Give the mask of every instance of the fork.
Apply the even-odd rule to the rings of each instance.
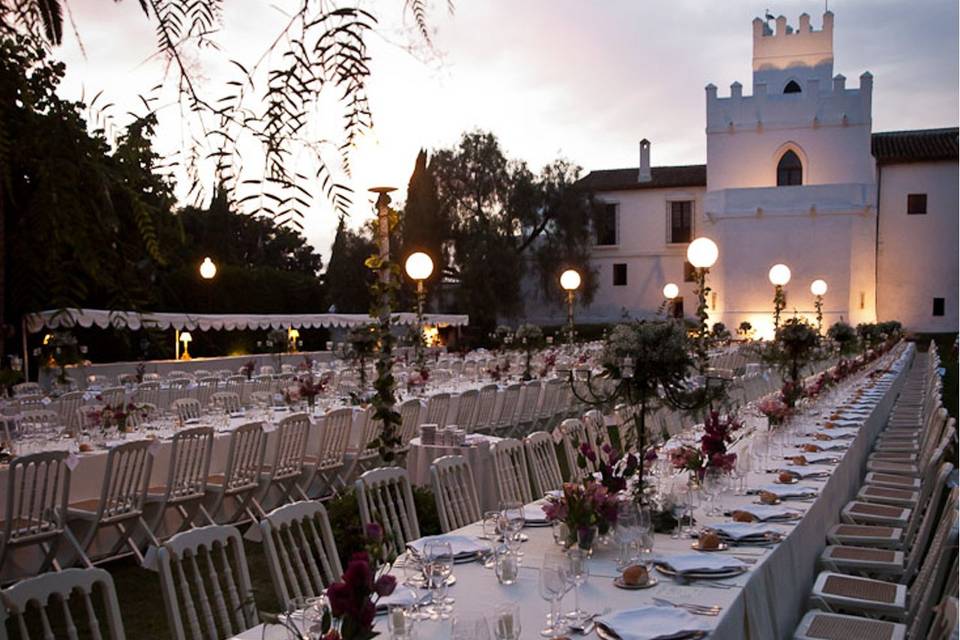
[[[684,609],[691,613],[696,615],[713,616],[717,616],[723,608],[718,605],[714,605],[708,606],[691,603],[679,603],[657,597],[652,597],[653,601],[658,604]]]

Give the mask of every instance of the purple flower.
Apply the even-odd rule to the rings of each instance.
[[[391,595],[393,593],[396,586],[396,578],[388,573],[379,577],[376,581],[374,586],[374,590],[379,596],[383,597]]]
[[[344,615],[350,607],[352,598],[352,590],[345,582],[335,582],[327,588],[326,594],[330,603],[332,617],[340,617]]]
[[[365,529],[365,536],[369,542],[378,543],[382,542],[383,538],[383,531],[381,526],[377,523],[369,523]]]
[[[581,452],[587,460],[588,459],[591,463],[596,462],[597,457],[595,452],[588,443],[582,443],[580,447]]]

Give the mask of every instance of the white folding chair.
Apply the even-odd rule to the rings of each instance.
[[[14,458],[10,463],[6,480],[6,508],[0,541],[0,570],[4,567],[8,555],[19,548],[36,545],[42,550],[44,557],[38,572],[46,571],[51,565],[59,570],[56,554],[58,544],[65,531],[64,522],[70,490],[71,472],[67,462],[70,453],[63,451],[47,451]]]
[[[542,387],[541,381],[531,381],[524,384],[514,425],[511,434],[514,437],[521,437],[533,431],[538,417],[538,411]]]
[[[437,458],[431,465],[431,480],[442,531],[447,532],[463,527],[480,520],[482,515],[472,470],[465,457],[458,455],[450,455]]]
[[[494,443],[491,448],[498,498],[499,502],[512,501],[518,501],[525,504],[532,501],[532,497],[524,448],[523,444],[518,440],[511,438],[507,438]]]
[[[261,515],[266,514],[262,502],[267,500],[271,489],[278,489],[281,495],[280,500],[295,501],[294,491],[303,473],[304,461],[311,425],[308,415],[303,412],[282,418],[277,428],[277,444],[270,464],[266,466],[260,477],[261,488],[258,496],[253,498],[252,503]]]
[[[296,608],[296,603],[302,599],[321,595],[330,583],[340,580],[342,569],[326,510],[321,503],[310,501],[302,501],[285,505],[266,514],[259,524],[261,530],[267,564],[278,601],[284,609]]]
[[[158,539],[164,539],[193,526],[199,513],[203,512],[207,520],[211,519],[204,509],[203,502],[205,497],[213,448],[214,434],[212,427],[195,427],[178,431],[173,437],[166,486],[148,487],[145,519],[149,520],[151,530]],[[178,526],[170,533],[165,533],[168,528],[166,523],[169,510],[174,510],[180,518]]]
[[[516,383],[510,385],[504,389],[502,402],[496,417],[492,424],[492,430],[494,434],[508,434],[513,430],[515,423],[515,418],[522,388],[520,384]]]
[[[450,393],[435,393],[428,399],[427,408],[427,415],[425,421],[428,424],[437,424],[440,428],[445,427],[450,399]]]
[[[410,442],[416,436],[420,421],[420,417],[423,406],[419,399],[413,399],[406,400],[400,407],[401,420],[400,435],[400,448],[398,453],[405,453],[409,450]]]
[[[73,523],[79,524],[79,544],[75,546],[81,560],[88,567],[93,566],[89,554],[94,541],[101,530],[111,528],[119,533],[118,539],[109,552],[97,556],[93,559],[99,563],[119,557],[125,546],[143,563],[143,557],[134,534],[138,526],[143,529],[151,543],[159,545],[143,517],[143,510],[153,461],[152,440],[126,441],[110,448],[107,458],[100,499],[89,499],[69,504],[67,528],[73,533],[67,539],[74,542]]]
[[[172,402],[171,409],[182,423],[186,424],[190,422],[199,420],[202,414],[202,407],[200,401],[195,398],[181,398]]]
[[[158,550],[161,589],[171,635],[174,640],[194,640],[200,638],[229,638],[257,625],[259,620],[242,539],[236,527],[214,525],[183,532],[175,535]]]
[[[346,485],[346,478],[340,475],[345,466],[345,456],[348,446],[353,423],[353,408],[345,407],[327,413],[321,421],[318,445],[314,453],[305,456],[305,472],[300,491],[302,499],[310,499],[311,494],[319,498],[325,498],[336,494]],[[313,485],[319,480],[320,490],[316,493],[312,492]]]
[[[124,406],[126,403],[126,390],[122,387],[112,387],[103,390],[100,394],[100,398],[99,401],[111,407]]]
[[[210,396],[210,405],[221,409],[229,414],[238,414],[242,409],[240,396],[237,392],[229,391],[217,391]]]
[[[496,407],[498,388],[496,384],[489,384],[484,386],[479,389],[479,395],[477,409],[475,417],[474,431],[485,433],[489,433],[493,430],[494,414]]]
[[[475,424],[475,419],[479,395],[479,391],[472,389],[459,393],[455,423],[458,427],[468,433],[473,431]]]
[[[254,522],[256,518],[250,509],[251,503],[260,487],[260,476],[265,454],[266,436],[260,422],[252,422],[240,425],[231,432],[226,464],[223,474],[209,474],[204,503],[207,516],[212,524],[216,524],[228,500],[235,502],[233,513],[226,518],[226,523],[232,523],[240,520],[245,513]]]
[[[405,552],[406,544],[421,537],[419,524],[411,487],[406,470],[398,467],[384,467],[365,472],[357,480],[355,484],[360,509],[361,523],[365,526],[377,522],[383,529],[386,542],[398,556]]]
[[[57,400],[56,407],[62,424],[70,431],[76,431],[79,427],[77,420],[77,411],[83,403],[83,392],[77,391],[71,391],[60,396]]]
[[[580,481],[595,470],[591,462],[584,458],[587,469],[582,469],[579,464],[580,455],[580,446],[584,443],[589,443],[586,425],[578,418],[569,418],[561,422],[558,428],[562,439],[564,452],[571,481]]]
[[[29,395],[43,395],[43,390],[40,384],[36,382],[29,382],[18,383],[12,386],[12,390],[15,397]]]
[[[544,431],[538,431],[527,436],[524,440],[527,459],[531,470],[533,495],[542,497],[551,491],[562,489],[563,481],[552,436]]]
[[[119,604],[111,575],[103,569],[83,569],[67,569],[59,572],[47,573],[21,581],[6,589],[0,594],[4,605],[0,618],[0,637],[7,638],[8,620],[12,620],[21,640],[28,640],[32,637],[41,637],[45,640],[51,640],[55,637],[53,630],[55,624],[71,640],[89,637],[100,639],[125,640],[125,635]],[[70,607],[70,600],[79,594],[83,607]],[[40,631],[36,636],[31,636],[30,629],[39,627]],[[34,618],[32,610],[36,610],[37,623],[30,624]],[[98,618],[102,614],[105,620]]]

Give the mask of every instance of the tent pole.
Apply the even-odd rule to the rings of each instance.
[[[24,380],[29,380],[29,367],[28,350],[27,327],[26,316],[24,316],[21,323],[22,339],[22,353],[23,357],[22,364],[22,368],[24,376]]]
[[[175,359],[178,360],[180,359],[179,349],[180,339],[180,333],[179,329],[175,329]]]

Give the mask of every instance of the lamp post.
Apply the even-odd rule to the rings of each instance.
[[[779,263],[771,267],[768,274],[769,281],[775,286],[774,307],[774,330],[775,334],[779,327],[781,315],[786,303],[783,287],[788,284],[791,278],[791,271],[785,264]]]
[[[810,288],[811,293],[815,296],[815,305],[817,321],[818,333],[822,333],[823,309],[823,296],[827,293],[828,289],[827,283],[822,279],[816,279],[811,283]]]
[[[405,270],[408,276],[417,283],[417,333],[416,352],[418,364],[422,365],[423,351],[423,315],[425,299],[424,281],[432,274],[434,266],[432,260],[429,255],[423,252],[414,252],[405,260]]]
[[[569,344],[573,344],[575,332],[574,317],[574,312],[575,292],[581,285],[582,280],[580,273],[573,269],[568,269],[561,274],[560,279],[560,285],[566,291],[567,299],[567,313],[568,335]]]
[[[672,282],[666,284],[662,290],[665,300],[667,316],[672,319],[675,315],[674,301],[679,296],[679,286]]]
[[[201,278],[209,283],[217,275],[217,267],[216,265],[209,256],[204,258],[199,267],[199,271]],[[212,288],[208,283],[206,292],[207,302],[207,312],[213,312],[212,299]]]
[[[705,371],[708,364],[708,357],[706,344],[707,336],[707,321],[708,317],[706,300],[709,289],[706,284],[706,277],[709,270],[716,262],[719,256],[719,250],[715,242],[705,237],[699,237],[689,244],[687,251],[687,259],[696,270],[696,276],[698,305],[696,314],[699,320],[697,352],[699,368],[701,373]]]

